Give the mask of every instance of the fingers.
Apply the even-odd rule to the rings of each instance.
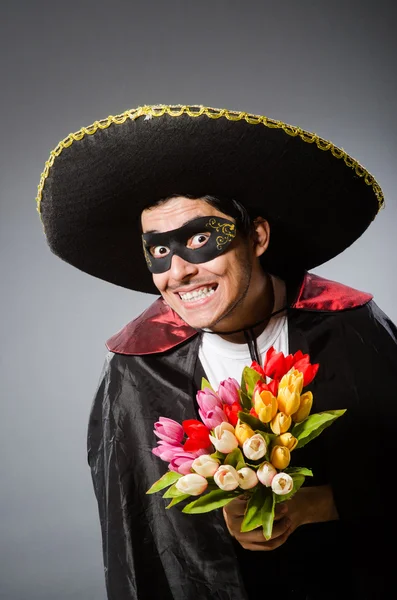
[[[276,504],[275,510],[275,514],[274,519],[275,521],[280,519],[284,517],[288,512],[288,508],[287,503],[283,502],[285,503],[280,503]]]
[[[288,507],[283,503],[277,504],[275,508],[275,514],[271,539],[266,541],[261,527],[249,532],[241,533],[241,528],[246,508],[247,500],[243,497],[238,497],[223,507],[223,513],[226,525],[229,532],[245,549],[252,550],[272,550],[283,544],[290,534],[291,522],[287,515],[288,511]]]
[[[223,512],[229,516],[234,518],[237,517],[242,517],[244,516],[247,504],[247,501],[244,496],[239,496],[228,503],[228,504],[224,506]]]
[[[274,536],[275,531],[274,530],[272,536],[270,540],[266,541],[263,536],[262,529],[260,532],[262,536],[262,542],[250,542],[244,539],[238,540],[244,549],[254,551],[270,551],[275,549],[285,543],[289,536],[291,532],[291,523],[288,519],[288,526],[281,535]]]

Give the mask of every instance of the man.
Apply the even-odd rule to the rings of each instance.
[[[390,500],[385,492],[391,478],[394,405],[388,394],[397,387],[397,330],[375,305],[370,295],[311,275],[308,271],[343,251],[364,232],[384,202],[378,183],[354,160],[317,136],[263,117],[199,107],[144,107],[94,124],[61,142],[51,156],[39,186],[39,207],[50,248],[63,259],[94,276],[140,291],[159,291],[162,297],[107,342],[110,351],[92,408],[88,434],[88,454],[101,521],[107,590],[110,600],[206,598],[240,600],[279,593],[286,598],[384,598],[389,585],[394,528]],[[146,491],[165,471],[165,464],[151,453],[155,440],[152,427],[161,415],[180,422],[198,415],[194,398],[204,375],[215,386],[230,375],[238,379],[245,364],[262,360],[270,345],[287,353],[306,351],[321,368],[312,385],[315,412],[346,407],[347,413],[311,444],[296,452],[296,464],[313,467],[314,479],[278,510],[271,540],[265,541],[260,530],[242,534],[239,529],[246,506],[243,496],[219,511],[202,515],[184,515],[177,507],[167,511],[160,495],[146,496]]]

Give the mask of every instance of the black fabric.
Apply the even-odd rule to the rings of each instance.
[[[163,273],[170,269],[173,255],[176,254],[188,262],[195,264],[205,263],[215,258],[225,251],[236,236],[236,225],[231,221],[226,219],[210,217],[199,217],[190,221],[177,229],[161,233],[144,233],[142,237],[147,265],[150,273]],[[187,245],[188,241],[194,236],[202,233],[210,233],[207,241],[200,247],[192,248]],[[169,251],[165,255],[156,257],[152,254],[150,249],[157,246]]]
[[[379,204],[373,188],[341,159],[336,158],[331,151],[319,149],[316,144],[303,141],[299,135],[292,136],[282,129],[250,124],[245,119],[233,121],[224,117],[212,119],[204,115],[192,117],[185,114],[175,118],[166,114],[161,117],[128,119],[75,140],[56,157],[45,180],[41,203],[41,215],[50,248],[57,256],[84,271],[118,285],[144,292],[156,293],[142,250],[139,224],[141,211],[151,203],[175,194],[199,197],[206,195],[234,199],[269,221],[271,229],[270,245],[262,261],[265,271],[285,277],[293,263],[294,269],[311,269],[331,259],[353,243],[367,228],[377,214]]]
[[[164,354],[141,356],[109,355],[92,409],[88,433],[88,454],[101,521],[106,579],[109,600],[195,599],[245,600],[277,594],[287,599],[317,600],[331,598],[374,600],[387,597],[388,588],[394,583],[394,538],[396,531],[392,493],[394,472],[397,372],[397,330],[374,302],[345,312],[323,313],[291,310],[288,318],[290,351],[308,351],[313,362],[320,362],[320,369],[310,388],[314,395],[313,412],[347,407],[347,412],[315,441],[292,453],[293,465],[312,467],[314,474],[313,485],[331,483],[341,521],[302,526],[275,552],[244,551],[229,535],[223,521],[222,511],[195,516],[182,514],[178,506],[166,511],[161,494],[145,496],[146,489],[166,471],[166,464],[150,452],[156,443],[152,425],[161,416],[181,420],[197,417],[194,395],[204,373],[197,359],[200,335]]]

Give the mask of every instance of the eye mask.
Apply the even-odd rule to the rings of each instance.
[[[226,250],[235,237],[237,232],[235,223],[227,219],[210,216],[208,217],[200,217],[189,222],[180,228],[161,233],[147,233],[142,235],[143,247],[146,260],[149,271],[153,273],[162,273],[168,271],[171,266],[172,256],[175,254],[188,262],[195,264],[205,263],[215,258]],[[193,236],[202,233],[211,233],[205,244],[195,249],[187,247],[187,243]],[[155,257],[151,254],[150,248],[161,246],[169,250],[165,256]]]

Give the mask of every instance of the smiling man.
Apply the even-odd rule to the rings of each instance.
[[[363,234],[384,202],[382,192],[374,178],[350,156],[318,136],[264,117],[201,107],[142,107],[96,123],[65,139],[53,152],[39,184],[38,206],[50,248],[62,259],[90,274],[134,290],[161,294],[146,311],[107,341],[108,355],[91,411],[88,435],[88,455],[101,522],[107,591],[109,600],[195,599],[244,600],[281,594],[284,599],[384,598],[390,584],[395,529],[389,497],[383,492],[392,466],[395,403],[389,404],[389,392],[397,387],[397,334],[393,323],[376,307],[371,295],[315,276],[308,271],[344,251]],[[347,412],[330,430],[296,453],[296,463],[311,466],[315,477],[290,500],[278,506],[271,539],[266,542],[260,529],[247,533],[239,532],[247,502],[242,496],[216,512],[192,516],[175,509],[166,510],[162,496],[145,492],[165,471],[167,465],[151,453],[156,441],[152,427],[161,415],[179,422],[198,417],[196,395],[204,375],[215,388],[227,377],[240,378],[242,370],[254,360],[261,362],[271,345],[286,354],[301,350],[322,366],[312,386],[316,412],[347,407]]]
[[[269,225],[263,219],[255,223],[255,239],[247,237],[253,232],[238,232],[235,223],[212,204],[210,199],[190,199],[177,196],[143,211],[141,218],[145,255],[151,257],[153,264],[148,266],[153,274],[153,282],[168,305],[187,323],[194,328],[210,328],[214,331],[240,329],[262,319],[269,309],[270,283],[257,258],[265,252],[269,242]],[[176,244],[176,236],[180,237],[179,245]],[[165,264],[155,269],[156,263]],[[175,229],[169,231],[170,225],[175,225]],[[216,241],[222,236],[222,245]],[[178,252],[178,247],[187,249]]]

